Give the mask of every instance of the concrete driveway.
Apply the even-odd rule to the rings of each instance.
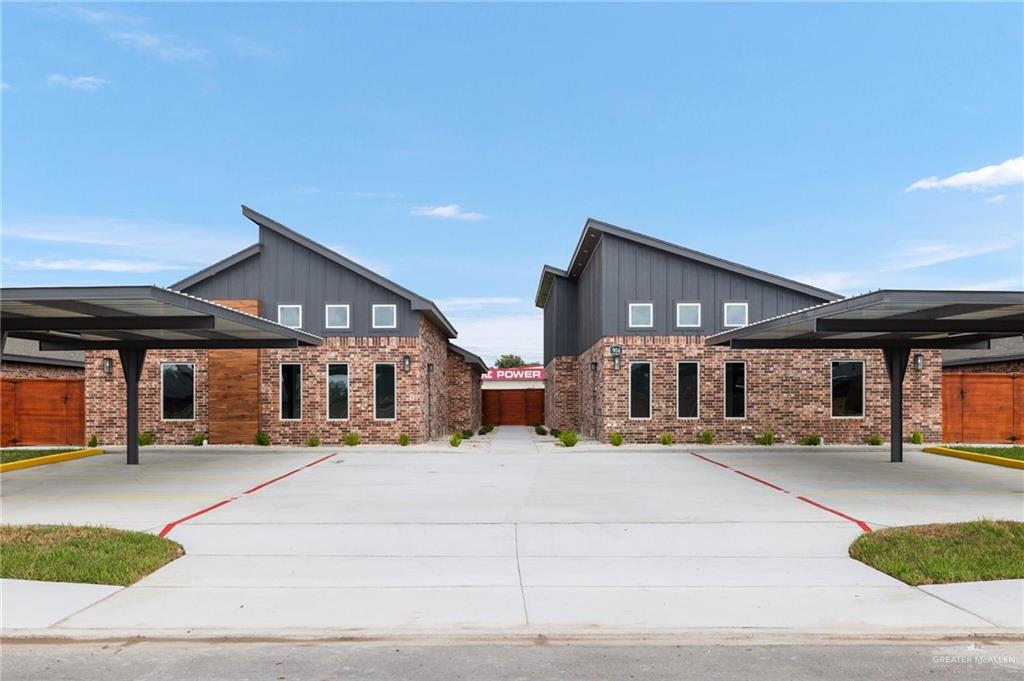
[[[1021,623],[1001,621],[898,582],[847,557],[847,545],[867,527],[987,518],[1024,519],[1024,476],[1016,471],[908,451],[904,465],[888,464],[885,450],[861,448],[647,448],[539,453],[524,432],[502,428],[491,451],[413,448],[143,450],[141,467],[126,467],[118,454],[5,474],[2,492],[4,523],[94,523],[163,533],[186,546],[187,555],[137,583],[55,622],[45,631],[65,635],[330,635],[390,633],[615,634],[697,631],[739,631],[889,635],[1010,631]]]

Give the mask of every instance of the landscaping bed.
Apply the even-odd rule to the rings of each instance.
[[[57,454],[81,450],[83,447],[62,447],[64,448],[41,449],[30,449],[18,448],[0,449],[0,464],[32,459]]]
[[[968,452],[1018,460],[1024,460],[1024,446],[987,446],[957,445],[946,445],[946,448],[964,452]]]
[[[863,534],[851,546],[849,552],[851,557],[912,586],[922,585],[1024,578],[1024,523],[1011,521],[978,520],[964,523],[934,524],[890,528]]]
[[[123,531],[110,528],[63,525],[0,525],[0,578],[128,586],[184,554],[182,547],[175,542],[142,532]]]

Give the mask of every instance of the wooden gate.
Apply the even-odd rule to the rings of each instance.
[[[948,442],[979,443],[1005,443],[1020,442],[1024,437],[1024,374],[1014,373],[948,372],[943,374],[943,441]]]
[[[544,423],[544,389],[511,389],[509,390],[482,390],[483,403],[482,408],[483,412],[482,419],[484,423],[499,425],[530,425],[534,423]]]
[[[2,446],[29,445],[82,445],[85,438],[84,379],[19,379],[10,378],[0,380],[0,439]]]

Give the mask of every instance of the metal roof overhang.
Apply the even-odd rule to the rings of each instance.
[[[322,344],[322,339],[317,336],[185,294],[153,286],[129,286],[125,287],[53,287],[0,289],[0,324],[4,335],[40,341],[41,350],[68,350],[286,348]]]
[[[890,385],[890,434],[890,461],[902,462],[902,386],[911,349],[948,348],[989,348],[990,339],[1024,335],[1024,292],[998,291],[879,290],[875,292],[827,303],[716,334],[707,339],[708,345],[726,345],[735,349],[882,349]]]

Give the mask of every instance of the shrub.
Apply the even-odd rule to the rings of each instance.
[[[271,443],[269,435],[262,431],[258,431],[255,437],[256,444],[260,446],[269,446]]]
[[[400,446],[404,447],[409,445],[410,439],[408,435],[403,433],[399,437],[398,443],[399,441]]]
[[[312,448],[320,446],[321,442],[320,438],[317,436],[312,436],[307,439],[307,446]]]
[[[197,433],[192,436],[191,440],[192,446],[203,446],[204,442],[206,439],[206,433]]]
[[[345,444],[349,446],[356,446],[360,444],[361,440],[360,435],[356,432],[349,432],[345,437]]]
[[[141,446],[145,446],[153,444],[155,440],[155,434],[150,431],[146,431],[138,433],[138,444]]]
[[[910,437],[910,443],[919,445],[923,444],[924,440],[923,435],[920,431],[913,431]]]
[[[484,425],[488,430],[489,431],[493,430],[496,428],[496,424],[490,423],[486,423],[488,424],[484,424]]]
[[[488,434],[490,431],[485,425],[478,430],[478,435],[482,436]]]
[[[538,424],[534,426],[534,427],[536,434],[543,436],[548,434],[548,431],[542,426]]]
[[[767,429],[759,436],[755,437],[755,443],[759,445],[767,446],[771,446],[774,442],[775,436],[771,429]]]
[[[810,446],[816,446],[820,445],[822,441],[822,437],[818,433],[813,433],[808,436],[801,439],[800,442],[801,445]]]
[[[673,444],[673,437],[671,433],[665,432],[659,436],[659,440],[661,444],[667,446]]]
[[[701,442],[706,445],[712,444],[714,440],[714,435],[713,431],[709,430],[705,430],[700,433]]]
[[[551,436],[555,437],[556,438],[560,437],[561,432],[560,430],[556,428],[552,428],[549,432]]]
[[[570,430],[560,431],[559,439],[563,446],[568,447],[572,447],[576,445],[578,441],[578,434],[574,431]]]
[[[623,435],[618,432],[612,432],[609,436],[609,440],[612,445],[616,447],[620,446],[623,442]]]
[[[467,429],[467,430],[460,431],[464,439],[468,439],[473,437],[474,433],[472,430]]]
[[[449,438],[449,443],[451,447],[459,447],[461,444],[463,439],[461,433],[455,433]]]
[[[90,448],[96,448],[98,445],[98,437],[94,434],[88,439],[87,446]]]
[[[883,444],[883,440],[880,434],[871,434],[866,440],[866,444],[873,446],[879,446]]]
[[[541,427],[542,424],[538,422],[535,422],[530,425],[536,429],[536,428]]]

